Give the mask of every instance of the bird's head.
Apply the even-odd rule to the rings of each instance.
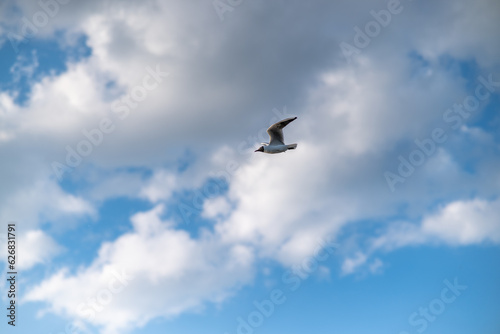
[[[257,150],[253,151],[255,152],[264,152],[264,146],[259,147]]]

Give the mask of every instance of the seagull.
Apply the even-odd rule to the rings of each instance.
[[[262,146],[258,149],[253,152],[261,152],[271,154],[286,152],[288,150],[296,149],[297,144],[292,144],[286,145],[284,142],[283,132],[282,129],[291,122],[298,118],[296,117],[292,117],[280,121],[274,124],[268,128],[267,132],[270,136],[270,140],[269,144],[265,143],[262,143]]]

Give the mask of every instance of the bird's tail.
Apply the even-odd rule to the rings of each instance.
[[[290,150],[296,149],[297,145],[298,144],[289,144],[288,146],[287,144],[287,149]]]

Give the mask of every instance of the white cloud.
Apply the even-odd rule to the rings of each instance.
[[[439,238],[447,243],[457,245],[465,245],[481,243],[488,241],[494,243],[500,243],[500,199],[493,201],[477,199],[469,201],[457,201],[448,204],[436,214],[425,218],[422,224],[422,232],[427,235]]]
[[[343,222],[341,218],[349,209],[338,208],[334,198],[329,196],[323,186],[328,167],[308,164],[324,152],[302,139],[300,150],[285,154],[279,157],[258,156],[235,173],[231,181],[229,192],[230,201],[236,203],[236,207],[227,218],[215,226],[226,242],[249,242],[257,246],[262,255],[278,258],[286,264],[290,264],[309,255],[315,247],[318,239],[338,229]],[[321,215],[314,214],[321,211]]]
[[[63,248],[56,243],[51,237],[41,230],[31,230],[19,236],[18,244],[21,251],[18,262],[18,266],[20,270],[25,270],[29,269],[35,265],[41,263],[46,263],[63,250]]]
[[[75,225],[77,219],[83,217],[96,217],[96,211],[90,203],[80,197],[66,193],[53,181],[44,182],[39,181],[29,187],[22,187],[8,196],[0,206],[0,220],[4,222],[15,222],[18,227],[17,235],[20,247],[19,267],[27,270],[39,263],[46,263],[63,250],[47,233],[38,228],[41,223],[48,223],[52,229],[67,229]],[[4,262],[7,258],[1,258],[0,261]]]
[[[347,275],[352,273],[361,266],[365,264],[367,260],[368,259],[366,255],[360,252],[357,252],[353,257],[345,259],[343,263],[341,268],[342,272],[343,275]]]
[[[457,201],[449,203],[434,213],[430,214],[423,218],[421,224],[414,224],[405,222],[392,224],[383,234],[375,239],[373,243],[372,249],[384,249],[389,250],[410,245],[417,245],[427,243],[443,243],[451,245],[469,245],[478,244],[486,242],[495,243],[500,243],[500,199],[490,201],[479,199],[464,201]]]
[[[64,140],[60,146],[61,153],[65,153],[64,144],[73,144],[71,141],[79,137],[84,138],[81,131],[89,125],[103,117],[108,106],[104,99],[103,88],[106,83],[106,78],[96,73],[90,64],[85,62],[75,64],[68,64],[69,69],[60,75],[52,77],[46,77],[40,82],[34,84],[27,107],[18,109],[18,116],[23,126],[23,131]]]
[[[388,252],[404,247],[428,244],[435,245],[444,244],[452,246],[458,246],[477,245],[486,243],[493,244],[500,244],[500,199],[490,201],[478,198],[471,200],[461,200],[448,203],[435,212],[424,216],[419,224],[404,222],[391,222],[386,229],[376,237],[372,238],[368,237],[369,245],[365,253],[358,251],[353,255],[347,257],[342,264],[342,274],[347,275],[358,271],[380,251]],[[368,266],[370,272],[377,273],[383,266],[383,262],[376,257]]]
[[[254,253],[250,247],[239,245],[222,246],[215,236],[208,234],[197,240],[190,238],[187,232],[173,229],[171,224],[160,219],[163,209],[161,205],[147,212],[139,213],[132,217],[134,231],[123,235],[114,241],[103,244],[99,251],[99,255],[89,267],[81,269],[74,275],[62,270],[30,289],[25,296],[24,301],[43,301],[49,304],[48,310],[92,323],[104,328],[104,333],[118,333],[124,330],[143,325],[153,318],[160,316],[169,317],[183,312],[197,310],[207,301],[219,303],[223,301],[241,285],[249,283],[253,276]],[[114,279],[113,270],[131,278],[120,292],[112,294],[111,302],[101,302],[95,312],[88,303],[90,297],[106,301],[110,299],[103,290],[110,289]]]
[[[161,200],[163,201],[167,200],[172,196],[173,192],[176,188],[177,184],[177,178],[175,174],[168,172],[164,170],[161,170],[154,173],[153,177],[144,185],[140,191],[140,196],[146,198],[153,203],[155,203]]]
[[[68,226],[68,220],[75,217],[92,216],[96,215],[94,207],[87,201],[79,197],[66,193],[53,181],[45,182],[40,181],[27,188],[23,188],[12,194],[2,203],[0,217],[1,221],[14,221],[22,225],[24,230],[28,230],[35,227],[41,222],[49,222],[57,226],[63,222]]]
[[[218,217],[227,215],[231,210],[231,205],[228,200],[224,197],[217,197],[212,199],[208,199],[204,202],[202,216],[213,219]]]

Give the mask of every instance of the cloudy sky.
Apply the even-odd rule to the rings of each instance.
[[[425,333],[499,334],[500,281],[500,2],[496,0],[271,1],[253,0],[149,0],[145,1],[7,0],[0,4],[0,205],[1,250],[6,248],[7,223],[16,222],[17,256],[16,333],[199,333],[214,334],[289,333],[404,334]],[[273,155],[252,152],[267,139],[267,126],[290,116],[298,116],[285,130],[285,140],[299,145],[296,151]],[[5,313],[8,285],[4,278],[0,286]],[[3,278],[7,276],[6,251],[0,257]],[[4,314],[0,328],[14,333]]]

